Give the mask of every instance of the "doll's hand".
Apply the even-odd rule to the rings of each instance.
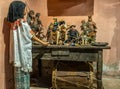
[[[45,42],[44,41],[43,46],[49,46],[51,44],[49,42]]]

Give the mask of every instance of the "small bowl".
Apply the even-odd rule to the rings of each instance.
[[[109,44],[106,42],[96,42],[91,44],[93,46],[107,46]]]

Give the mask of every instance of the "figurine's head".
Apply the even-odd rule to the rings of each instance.
[[[32,10],[30,10],[28,14],[30,17],[34,17],[35,12]]]
[[[75,29],[76,26],[75,25],[71,25],[70,27],[71,29]]]
[[[53,18],[54,22],[57,22],[57,18]]]
[[[92,22],[92,16],[88,16],[88,22]]]
[[[65,25],[65,21],[64,20],[60,20],[62,21],[59,21],[59,25]]]
[[[26,4],[24,2],[20,1],[14,1],[10,4],[9,9],[7,19],[9,22],[15,22],[17,19],[24,18],[24,16],[26,13]]]
[[[39,18],[40,17],[40,13],[36,13],[36,15],[35,16]]]
[[[97,29],[96,25],[97,24],[93,22],[89,22],[88,27],[91,29]]]
[[[85,20],[82,20],[81,23],[84,24],[85,22]]]
[[[49,30],[52,30],[54,25],[53,23],[50,23],[49,28]]]

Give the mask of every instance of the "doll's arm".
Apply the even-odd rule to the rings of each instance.
[[[49,42],[45,42],[36,37],[34,32],[31,30],[30,29],[30,33],[33,35],[32,38],[34,40],[45,46],[48,46],[49,44]]]

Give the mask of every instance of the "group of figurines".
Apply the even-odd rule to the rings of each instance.
[[[77,32],[79,31],[77,30],[75,25],[67,25],[65,21],[64,20],[58,21],[57,18],[53,18],[54,22],[49,25],[47,32],[47,41],[51,43],[51,44],[60,45],[73,45],[71,46],[80,45],[89,45],[96,42],[96,34],[97,30],[96,32],[97,26],[96,28],[96,23],[92,21],[92,16],[88,16],[88,21],[82,20],[81,23],[80,30],[81,28],[81,33]]]
[[[31,9],[28,13],[27,17],[27,21],[31,28],[34,32],[37,37],[42,40],[45,38],[47,37],[42,33],[44,32],[44,28],[41,20],[40,19],[40,13],[36,13],[32,10]]]
[[[96,32],[97,26],[96,28],[96,23],[92,21],[92,16],[88,16],[88,21],[82,20],[81,23],[80,30],[81,28],[81,33],[77,32],[79,31],[77,30],[75,25],[67,25],[65,21],[63,20],[58,21],[57,18],[53,18],[54,22],[50,24],[48,28],[47,33],[46,35],[43,34],[44,28],[40,19],[40,13],[35,13],[32,9],[28,14],[28,15],[27,19],[28,23],[32,29],[35,33],[35,34],[38,38],[42,40],[45,39],[52,45],[69,45],[73,46],[78,45],[89,45],[93,43],[95,43],[96,39],[96,34],[97,30]]]
[[[64,20],[58,21],[57,18],[53,18],[54,22],[50,24],[48,28],[47,35],[46,34],[47,38],[47,42],[48,41],[52,44],[63,45],[67,45],[68,44],[72,45],[77,43],[77,40],[79,36],[78,30],[77,32],[76,27],[75,25],[66,25],[66,22]]]

